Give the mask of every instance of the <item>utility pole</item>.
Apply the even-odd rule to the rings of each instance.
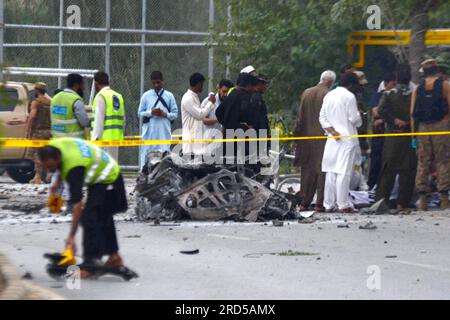
[[[3,81],[3,76],[4,58],[4,0],[0,0],[0,81]]]
[[[227,30],[228,36],[231,35],[232,29],[232,9],[231,5],[228,5],[227,8]],[[231,73],[230,69],[231,61],[231,55],[232,54],[228,53],[226,55],[226,78],[229,79],[230,79],[230,75]]]
[[[214,79],[214,47],[213,49],[211,42],[210,44],[211,46],[208,51],[208,91],[211,92],[213,91],[214,87],[213,83]],[[210,0],[209,5],[209,23],[211,28],[214,25],[215,21],[215,9],[214,0]],[[213,39],[212,38],[210,34],[210,39]]]
[[[105,47],[105,72],[109,74],[110,74],[110,64],[111,44],[111,0],[106,0],[106,26]]]
[[[60,28],[58,35],[58,68],[62,70],[63,62],[63,47],[62,49],[63,41],[63,29],[62,29],[64,25],[64,0],[60,0],[60,10],[59,14],[60,14],[59,18],[60,18],[59,24]],[[58,88],[62,88],[62,77],[58,77]]]

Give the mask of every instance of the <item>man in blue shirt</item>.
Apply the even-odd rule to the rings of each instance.
[[[141,118],[143,123],[141,135],[143,140],[171,140],[172,131],[171,128],[171,123],[177,119],[178,115],[178,109],[176,101],[173,94],[163,88],[164,84],[162,72],[158,71],[151,72],[152,89],[148,91],[142,96],[138,112],[138,117]],[[149,154],[157,154],[161,155],[166,152],[170,152],[170,145],[154,145],[152,146],[143,146],[140,150],[140,163],[141,169],[146,163],[146,159]]]

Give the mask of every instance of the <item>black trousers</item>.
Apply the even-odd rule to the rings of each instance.
[[[123,177],[120,175],[113,185],[96,184],[88,188],[88,194],[87,201],[81,219],[81,224],[83,228],[83,257],[85,263],[96,259],[100,259],[104,256],[118,252],[119,248],[118,244],[114,219],[114,214],[126,211],[128,207]]]
[[[381,173],[382,161],[382,157],[384,142],[384,138],[372,138],[372,148],[370,158],[370,166],[368,180],[368,185],[370,189],[379,183]]]
[[[381,176],[377,187],[376,194],[376,202],[384,198],[388,201],[391,195],[395,182],[396,176],[399,175],[399,190],[398,195],[397,204],[404,208],[409,208],[410,206],[414,191],[415,185],[416,169],[404,170],[393,170],[386,165],[382,167]]]

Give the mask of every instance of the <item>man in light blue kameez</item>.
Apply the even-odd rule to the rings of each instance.
[[[138,117],[143,120],[142,131],[142,140],[171,140],[172,129],[171,128],[171,124],[178,116],[178,109],[176,101],[172,93],[164,89],[163,74],[159,71],[154,71],[151,75],[152,89],[148,91],[142,96],[138,112]],[[162,156],[165,152],[170,152],[170,145],[155,145],[151,146],[142,146],[140,149],[140,163],[141,169],[145,165],[147,156],[150,155]]]

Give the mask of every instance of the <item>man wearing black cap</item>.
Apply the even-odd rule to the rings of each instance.
[[[216,112],[217,119],[224,129],[231,129],[235,130],[240,129],[247,130],[253,127],[251,124],[246,122],[245,113],[251,108],[251,96],[254,92],[259,79],[250,74],[241,73],[238,78],[236,87],[219,107]]]
[[[218,108],[216,112],[217,119],[223,127],[224,134],[224,138],[235,138],[226,136],[226,130],[236,130],[241,129],[245,131],[252,129],[254,125],[253,121],[250,121],[248,115],[251,108],[251,97],[258,83],[258,78],[250,74],[241,73],[238,78],[236,87]],[[224,144],[224,154],[226,154],[226,144]],[[234,149],[236,153],[237,148]]]

